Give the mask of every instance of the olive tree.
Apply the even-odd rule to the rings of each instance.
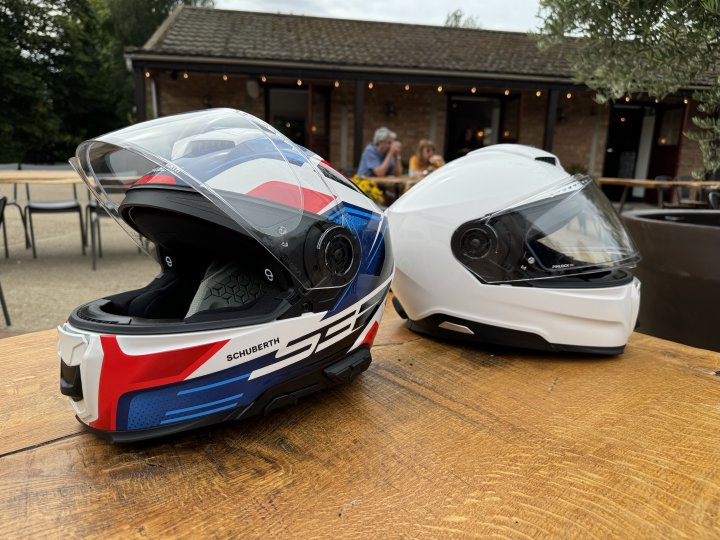
[[[705,168],[698,174],[711,175],[720,169],[720,58],[720,0],[540,0],[539,16],[542,20],[538,38],[542,49],[562,45],[573,68],[576,82],[595,90],[598,102],[641,94],[660,99],[681,89],[696,89],[694,96],[702,116],[692,117],[699,130],[685,135],[699,142]]]

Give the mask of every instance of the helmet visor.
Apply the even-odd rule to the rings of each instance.
[[[584,175],[576,175],[566,179],[558,185],[504,210],[465,224],[456,231],[452,239],[453,253],[465,266],[487,283],[522,281],[586,274],[621,267],[634,266],[639,260],[639,254],[615,210],[591,177]]]
[[[269,251],[306,288],[339,286],[337,280],[321,281],[309,278],[302,255],[309,226],[332,218],[333,222],[346,228],[351,235],[358,237],[333,189],[312,161],[314,155],[291,141],[267,124],[243,112],[230,109],[214,109],[162,118],[138,124],[82,143],[71,162],[101,204],[142,247],[146,243],[138,233],[122,222],[118,209],[127,189],[144,185],[170,184],[193,189],[208,199]]]

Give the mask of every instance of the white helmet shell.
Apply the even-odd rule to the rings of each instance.
[[[443,167],[414,187],[387,210],[397,269],[392,285],[395,306],[413,330],[428,334],[538,349],[614,354],[622,352],[636,321],[639,306],[640,282],[625,270],[637,262],[639,255],[613,208],[590,177],[568,174],[552,154],[521,145],[496,145],[476,151]]]

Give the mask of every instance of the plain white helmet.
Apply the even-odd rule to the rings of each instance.
[[[498,145],[480,149],[444,166],[411,189],[387,210],[396,262],[396,273],[392,285],[395,308],[414,331],[432,335],[543,350],[583,352],[611,355],[622,353],[636,322],[640,297],[640,282],[627,271],[639,261],[639,254],[615,210],[591,177],[566,173],[554,154],[522,145]]]

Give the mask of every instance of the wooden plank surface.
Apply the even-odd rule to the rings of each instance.
[[[52,331],[0,340],[0,349],[13,382],[5,382],[0,411],[3,450],[0,454],[0,537],[51,536],[196,537],[416,537],[491,536],[533,537],[716,538],[720,535],[720,376],[720,355],[636,334],[622,357],[605,359],[574,355],[542,354],[459,345],[426,339],[409,332],[389,307],[377,338],[370,369],[350,385],[308,397],[296,407],[279,410],[269,415],[150,443],[113,446],[77,428],[69,405],[57,399],[57,364]]]
[[[82,181],[75,171],[71,170],[49,170],[33,169],[31,170],[0,170],[0,184],[24,183],[39,184],[65,184],[82,183]]]

